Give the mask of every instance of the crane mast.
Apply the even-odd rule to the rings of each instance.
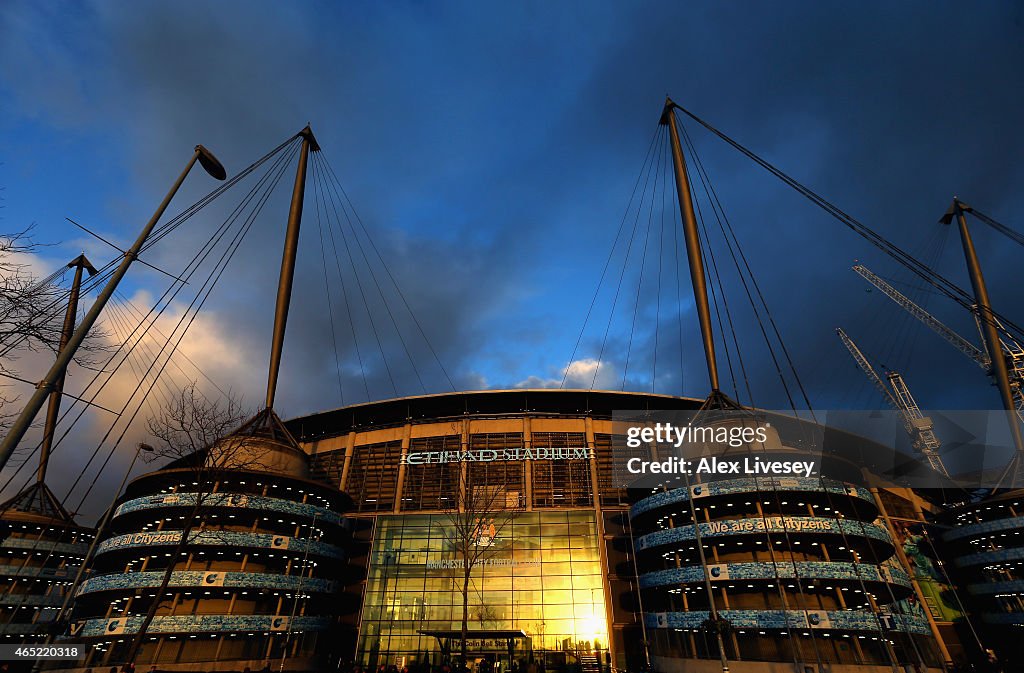
[[[1014,397],[1019,412],[1023,408],[1022,401],[1017,401],[1021,396],[1022,381],[1024,383],[1024,348],[1009,332],[996,317],[991,316],[999,335],[999,341],[1007,361],[1011,384],[1011,388],[1014,392]],[[983,328],[976,306],[972,306],[972,312],[983,346],[985,342],[982,332]]]
[[[898,305],[942,337],[949,343],[969,357],[992,376],[992,363],[987,348],[979,348],[940,321],[865,267],[859,264],[852,266],[853,270],[891,299]],[[1008,367],[1012,397],[1018,417],[1024,422],[1024,347],[1011,336],[993,315]],[[977,310],[971,310],[980,333],[982,328]]]
[[[987,353],[948,327],[864,266],[857,264],[852,269],[902,308],[938,334],[956,348],[987,370],[992,366]]]
[[[906,430],[912,439],[914,448],[923,455],[932,469],[948,477],[949,475],[938,453],[941,444],[934,433],[932,421],[922,413],[901,375],[897,372],[889,372],[885,375],[890,385],[886,385],[856,344],[841,328],[836,328],[837,334],[855,362],[883,397],[900,415]]]

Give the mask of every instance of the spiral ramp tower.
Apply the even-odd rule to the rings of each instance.
[[[946,548],[946,557],[951,560],[952,572],[961,579],[980,622],[983,647],[994,649],[1004,661],[1007,670],[1018,670],[1024,663],[1020,653],[1019,637],[1024,633],[1024,499],[1024,490],[1015,489],[994,493],[989,497],[951,509],[945,518],[951,527],[941,535]]]
[[[0,643],[41,643],[46,638],[92,540],[92,529],[78,525],[46,485],[42,481],[34,483],[0,506],[0,620]]]
[[[688,484],[673,476],[653,488],[630,509],[651,666],[657,671],[720,671],[726,664],[732,672],[819,671],[890,671],[913,667],[941,670],[941,662],[925,617],[913,608],[912,578],[898,560],[894,540],[881,518],[873,492],[859,485],[859,467],[830,459],[828,477],[736,477],[707,480],[707,475],[692,475]],[[762,459],[793,459],[798,450],[783,445],[773,427],[759,454]],[[750,446],[735,451],[751,452]]]
[[[349,505],[347,495],[308,478],[307,458],[273,410],[264,410],[228,438],[262,457],[259,468],[211,468],[201,476],[183,459],[131,481],[118,501],[108,529],[96,549],[91,575],[78,589],[70,639],[90,646],[86,666],[103,666],[123,659],[154,601],[160,601],[135,659],[136,666],[155,665],[161,670],[189,670],[213,667],[257,670],[267,666],[306,670],[319,665],[346,641],[336,618],[345,608],[342,594],[348,528],[341,514]],[[194,510],[200,512],[186,542],[179,547],[184,523]],[[157,596],[170,564],[174,564],[164,592]]]

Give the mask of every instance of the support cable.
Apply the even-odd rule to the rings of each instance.
[[[653,221],[653,213],[657,195],[657,187],[660,174],[665,145],[663,143],[661,152],[658,159],[655,163],[655,173],[649,210],[648,221],[646,229],[637,282],[637,286],[634,304],[634,308],[627,347],[622,382],[620,390],[624,390],[628,373],[628,369],[636,325],[636,321],[641,302],[641,293],[643,285],[647,254],[651,228]],[[657,330],[657,323],[655,323],[655,333]]]
[[[712,183],[691,139],[680,122],[681,134],[689,150],[699,178],[707,196],[747,298],[764,340],[777,375],[781,383],[790,406],[795,412],[796,406],[778,358],[761,316],[761,309],[755,301],[751,289],[751,285],[757,294],[766,316],[780,345],[785,353],[789,368],[804,398],[807,408],[811,406],[795,368],[769,309],[732,226],[724,210]]]
[[[329,280],[326,259],[326,248],[321,217],[320,196],[319,192],[320,182],[314,177],[313,183],[314,191],[314,199],[317,221],[322,265],[324,276],[326,304],[328,309],[331,332],[331,338],[337,373],[337,379],[341,406],[345,406],[344,397],[344,390],[342,380],[342,371],[337,340],[333,307],[333,302]]]
[[[659,233],[658,252],[658,263],[656,295],[656,309],[654,325],[654,342],[652,366],[651,393],[655,393],[657,374],[657,363],[660,332],[660,320],[662,285],[662,264],[665,250],[664,245],[665,221],[665,196],[667,189],[667,182],[668,170],[662,172],[662,183]]]
[[[334,171],[326,156],[322,156],[322,160],[347,203],[356,221],[377,257],[418,330],[420,334],[449,384],[453,392],[457,391],[456,387],[426,334],[416,315],[413,311],[399,285],[385,262],[368,230],[365,226],[355,207]]]
[[[978,219],[998,232],[1017,243],[1019,245],[1024,246],[1024,235],[995,220],[989,216],[982,213],[972,207],[968,212],[972,214]]]
[[[594,389],[601,365],[603,361],[603,355],[607,345],[608,338],[623,280],[627,267],[642,209],[644,197],[647,192],[647,187],[652,169],[648,167],[641,196],[630,237],[625,253],[622,266],[608,319],[590,388],[590,391]],[[657,134],[661,135],[660,127]]]
[[[711,292],[711,298],[717,319],[726,361],[733,387],[734,395],[739,402],[740,392],[728,340],[722,315],[722,309],[724,309],[738,360],[738,367],[744,380],[748,395],[748,400],[753,403],[749,382],[729,309],[725,291],[710,242],[701,207],[698,199],[694,198],[693,203],[698,224],[703,235],[699,241],[703,254],[709,258],[710,264],[708,275],[709,279],[708,285]],[[722,298],[721,305],[718,300],[720,293]]]
[[[337,229],[342,240],[357,287],[374,337],[378,347],[379,353],[394,395],[399,396],[398,390],[375,322],[365,292],[350,245],[341,224],[341,219],[338,214],[336,201],[331,197],[331,203],[335,216]],[[331,193],[327,189],[328,196]]]
[[[353,316],[347,288],[341,266],[341,259],[335,239],[334,229],[330,223],[326,202],[325,189],[318,171],[313,171],[314,182],[320,185],[316,192],[320,195],[327,224],[327,229],[333,252],[332,258],[334,259],[346,312],[359,366],[367,402],[372,400],[369,390],[366,371]]]
[[[657,143],[661,130],[657,126],[649,144],[648,150],[633,188],[627,207],[624,212],[607,258],[601,272],[594,294],[587,311],[584,321],[568,362],[558,389],[564,388],[568,373],[574,361],[600,292],[601,287],[617,247],[639,186]]]
[[[907,312],[901,310],[899,329],[890,331],[894,332],[887,341],[886,357],[895,363],[905,363],[908,355],[907,347],[912,343],[912,339],[920,334],[921,330],[913,328],[915,322]],[[923,260],[930,266],[934,266],[942,249],[936,246],[937,241],[944,243],[947,239],[951,227],[942,227],[934,231],[922,247],[917,257]],[[907,295],[909,299],[923,308],[927,308],[926,296],[924,292],[925,283],[910,283],[910,289]]]
[[[422,392],[426,393],[427,389],[421,376],[419,370],[406,342],[403,331],[399,326],[392,311],[389,303],[383,291],[364,248],[358,232],[355,227],[345,208],[346,203],[342,202],[342,209],[345,214],[349,229],[356,244],[365,265],[369,272],[382,304],[391,322],[396,334],[409,361]],[[390,271],[385,263],[381,260],[382,265],[390,276]],[[328,179],[328,185],[333,183]],[[328,178],[333,174],[328,173]],[[335,187],[341,186],[335,183]],[[321,163],[324,158],[320,158]]]
[[[176,354],[180,355],[201,377],[215,389],[226,399],[230,397],[229,393],[222,389],[216,381],[212,379],[208,374],[187,355],[183,351]],[[114,296],[120,300],[122,308],[127,311],[131,318],[135,320],[144,318],[144,314],[134,304],[130,299],[119,291],[115,291]],[[158,337],[165,338],[166,336],[159,328],[153,320],[146,329],[155,332]],[[187,378],[189,378],[185,371],[179,366],[175,364],[180,373]],[[199,394],[203,394],[201,390]]]
[[[150,330],[159,337],[166,339],[167,337],[156,329],[155,323],[151,322],[146,326],[145,332],[139,339],[138,347],[143,352],[134,358],[144,364],[156,355],[147,337]],[[160,381],[160,388],[156,391],[160,394],[162,403],[166,406],[170,406],[174,399],[178,396],[178,392],[166,377]],[[123,333],[131,333],[133,324],[132,317],[126,311],[123,306],[115,306],[114,310],[120,317]],[[194,381],[181,367],[175,359],[168,361],[185,380]],[[196,391],[205,400],[210,401],[208,397],[200,390]],[[174,355],[185,355],[179,351]]]
[[[918,260],[873,230],[756,154],[683,107],[677,105],[675,107],[779,179],[886,254],[966,309],[970,310],[974,301],[972,296],[957,285]],[[993,311],[994,316],[1020,335],[1024,336],[1024,329],[1003,315]]]

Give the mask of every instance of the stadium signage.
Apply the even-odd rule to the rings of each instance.
[[[111,538],[106,544],[110,547],[118,547],[132,545],[145,545],[174,544],[180,541],[181,531],[171,531],[169,532],[145,532],[130,534],[125,534]]]
[[[792,517],[770,516],[763,518],[754,518],[713,522],[705,524],[710,533],[717,534],[743,533],[768,530],[769,531],[833,531],[833,522],[827,519]]]
[[[592,457],[592,451],[587,448],[511,448],[507,449],[485,449],[462,451],[437,451],[411,452],[403,456],[401,460],[402,464],[415,465],[472,462],[503,462],[541,460],[557,461],[564,460],[586,460]]]
[[[484,558],[477,561],[472,565],[486,567],[539,567],[542,561],[536,560],[516,560],[509,558]],[[466,565],[465,559],[445,559],[443,560],[426,561],[426,567],[429,569],[464,569]]]

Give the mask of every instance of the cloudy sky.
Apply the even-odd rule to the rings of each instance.
[[[331,165],[457,389],[535,386],[566,384],[705,396],[709,387],[684,268],[682,301],[676,301],[669,236],[654,225],[639,292],[641,223],[614,313],[610,301],[622,264],[620,246],[574,358],[573,351],[604,264],[631,199],[666,94],[966,287],[957,233],[936,223],[954,194],[1009,225],[1023,226],[1024,10],[1018,3],[664,3],[55,3],[5,2],[0,9],[0,180],[4,231],[36,223],[36,239],[52,244],[33,262],[42,274],[85,250],[99,267],[113,251],[70,226],[68,216],[127,247],[198,142],[210,147],[233,174],[310,122]],[[843,325],[877,364],[902,371],[924,407],[985,408],[999,403],[979,368],[905,316],[848,269],[856,258],[922,299],[940,318],[975,340],[970,316],[941,297],[915,291],[910,274],[710,134],[689,123],[695,143],[815,408],[876,408],[883,404],[836,340],[833,328]],[[372,399],[452,389],[397,297],[388,299],[415,369],[369,280],[366,290],[382,346],[379,350],[363,304],[342,302],[331,249],[326,254],[333,299],[328,313],[320,242],[308,198],[277,408],[286,417]],[[286,194],[271,199],[180,349],[219,386],[241,392],[254,407],[261,401],[287,205]],[[712,236],[751,392],[741,383],[741,398],[767,408],[789,406],[724,245]],[[977,223],[974,233],[997,309],[1020,322],[1023,307],[1018,247]],[[222,218],[194,218],[149,253],[149,261],[177,273]],[[164,290],[167,277],[134,268],[123,289],[142,307]],[[170,209],[177,213],[215,185],[197,170]],[[99,439],[105,423],[96,412],[81,436]],[[130,387],[126,382],[103,398],[112,405]],[[24,370],[46,365],[27,358],[17,364]],[[661,301],[654,264],[663,263]],[[593,376],[611,314],[600,370]]]

